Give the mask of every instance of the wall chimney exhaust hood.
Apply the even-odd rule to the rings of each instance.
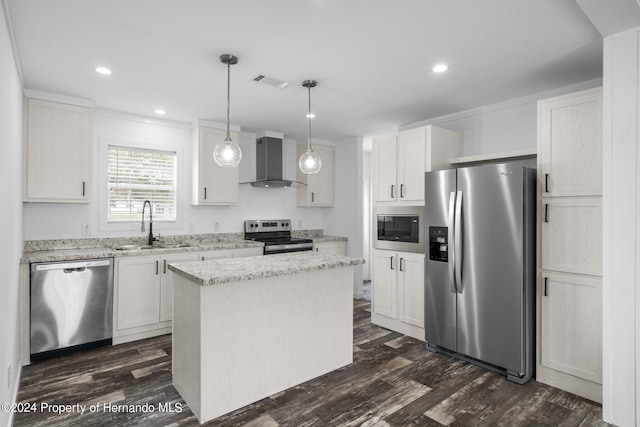
[[[265,136],[257,139],[256,144],[256,181],[249,182],[253,187],[274,188],[290,187],[294,183],[307,185],[297,181],[283,179],[282,172],[283,168],[282,139],[268,136]]]

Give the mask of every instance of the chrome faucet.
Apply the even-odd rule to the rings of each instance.
[[[145,233],[145,225],[144,218],[145,208],[148,203],[149,207],[149,228],[148,245],[151,246],[156,239],[153,236],[152,227],[153,223],[152,216],[152,210],[151,203],[149,200],[145,200],[143,205],[142,216],[142,220],[141,231]]]

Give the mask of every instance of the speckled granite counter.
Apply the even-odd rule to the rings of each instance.
[[[82,259],[121,257],[175,253],[182,253],[217,250],[262,247],[263,243],[244,240],[241,233],[219,233],[217,234],[187,235],[161,236],[165,248],[160,245],[151,249],[127,250],[118,250],[114,248],[126,245],[142,246],[146,244],[146,237],[140,237],[69,239],[30,241],[25,242],[25,249],[20,263],[66,261]],[[188,244],[188,247],[175,247],[176,244]]]
[[[344,242],[348,241],[348,238],[340,236],[323,235],[321,236],[317,236],[311,237],[314,243],[335,242]]]
[[[218,260],[169,264],[170,270],[202,286],[212,285],[224,283],[295,274],[302,272],[352,266],[365,263],[363,259],[344,256],[319,254],[314,252],[296,252],[265,256]]]

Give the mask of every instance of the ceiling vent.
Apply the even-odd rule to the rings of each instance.
[[[284,89],[288,87],[290,84],[289,82],[265,76],[260,74],[253,78],[253,81],[264,84],[276,87],[280,89]]]

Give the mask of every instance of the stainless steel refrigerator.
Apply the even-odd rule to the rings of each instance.
[[[425,174],[425,224],[426,230],[425,295],[425,336],[428,350],[446,352],[497,371],[505,372],[510,380],[520,383],[528,382],[534,371],[535,204],[536,181],[535,169],[524,167],[521,163],[513,162],[431,172]]]

